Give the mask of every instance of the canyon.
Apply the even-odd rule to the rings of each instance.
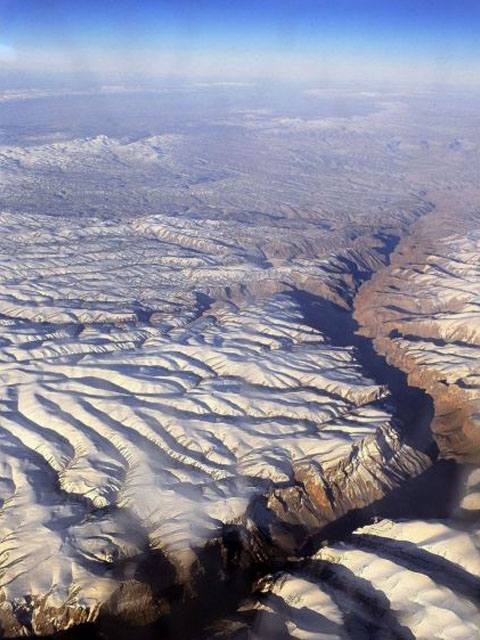
[[[123,95],[117,99],[136,101],[134,115],[113,135],[109,113],[98,112],[93,132],[83,124],[72,130],[35,121],[41,100],[58,100],[58,110],[78,108],[85,95],[9,94],[0,111],[12,118],[0,137],[0,572],[0,626],[3,637],[248,639],[262,638],[451,639],[479,637],[479,579],[480,441],[478,434],[479,263],[478,115],[469,102],[423,93],[377,92],[366,103],[351,91],[339,93],[354,115],[324,115],[326,91],[302,92],[309,113],[260,105],[250,89],[196,87],[207,107],[185,122],[162,107],[187,100],[185,88],[175,97]]]

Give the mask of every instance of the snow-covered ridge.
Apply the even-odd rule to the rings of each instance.
[[[345,459],[350,459],[354,442],[395,434],[390,412],[382,399],[386,391],[365,379],[350,350],[330,346],[319,333],[304,325],[298,309],[290,299],[281,296],[264,302],[219,305],[187,329],[175,329],[166,334],[156,326],[103,324],[90,326],[41,324],[4,316],[0,329],[0,377],[3,383],[0,415],[3,503],[0,513],[2,565],[0,617],[15,635],[23,629],[44,633],[76,621],[91,620],[106,606],[121,582],[135,583],[135,569],[146,550],[160,553],[183,580],[188,580],[195,562],[195,551],[221,535],[222,524],[241,519],[252,496],[293,481],[296,465],[309,462],[323,469],[325,476]],[[48,608],[59,610],[67,605],[77,612],[72,619],[46,617]],[[30,611],[31,622],[25,626],[17,611]],[[382,447],[376,454],[382,464]]]
[[[476,462],[480,461],[480,441],[477,416],[480,405],[480,326],[478,319],[480,296],[480,233],[476,229],[463,234],[445,234],[441,237],[412,245],[412,240],[406,241],[393,264],[372,281],[364,286],[356,302],[357,314],[364,332],[375,337],[375,343],[380,351],[387,354],[391,362],[408,373],[413,385],[425,388],[434,399],[436,416],[433,426],[443,456]]]
[[[256,596],[242,603],[231,617],[218,621],[204,637],[219,640],[238,638],[249,632],[265,640],[274,640],[280,637],[329,640],[387,638],[398,640],[475,640],[479,638],[480,612],[478,601],[480,590],[480,559],[477,539],[471,535],[454,529],[442,522],[424,522],[420,521],[396,522],[385,520],[357,530],[345,542],[325,546],[306,561],[293,564],[288,570],[264,577],[258,582]]]
[[[434,458],[405,437],[394,405],[403,402],[367,376],[355,348],[334,345],[327,332],[311,329],[299,305],[310,293],[348,310],[360,284],[393,260],[382,274],[397,274],[393,287],[382,289],[380,280],[372,281],[374,306],[365,297],[370,326],[379,326],[376,344],[396,344],[417,364],[418,377],[398,360],[419,387],[434,379],[453,401],[476,398],[476,245],[471,244],[475,215],[438,216],[442,202],[467,203],[473,213],[478,207],[478,116],[459,118],[444,104],[432,115],[429,97],[393,95],[381,98],[385,109],[371,115],[329,119],[315,112],[300,114],[244,109],[210,112],[197,122],[192,114],[152,119],[134,109],[120,126],[106,113],[85,114],[79,98],[79,123],[54,130],[46,120],[39,130],[28,116],[28,103],[14,103],[17,126],[2,128],[0,151],[0,577],[0,625],[5,635],[47,634],[111,616],[115,625],[148,624],[173,612],[184,618],[187,602],[202,602],[201,584],[215,595],[228,587],[229,569],[284,566],[282,576],[266,577],[227,630],[248,637],[349,638],[427,638],[429,627],[442,638],[474,637],[477,563],[475,529],[460,531],[459,522],[380,523],[313,552],[304,563],[299,561],[322,535],[368,505],[422,474]],[[474,519],[480,494],[478,469],[469,467],[460,509]],[[428,218],[419,246],[403,244],[411,224]],[[454,238],[437,244],[437,231],[442,224]],[[421,305],[412,309],[408,298],[420,291]],[[475,436],[474,412],[463,422]],[[434,484],[431,501],[440,500]],[[426,577],[426,557],[433,569]]]

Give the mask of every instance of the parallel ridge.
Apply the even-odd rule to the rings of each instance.
[[[307,561],[293,564],[283,572],[263,577],[258,583],[256,596],[242,604],[235,615],[217,622],[203,638],[211,640],[228,640],[248,638],[276,639],[369,640],[375,638],[393,640],[473,640],[480,638],[480,558],[477,539],[472,535],[452,528],[445,522],[399,521],[385,520],[357,530],[344,542],[324,547]]]
[[[187,328],[164,329],[141,323],[64,324],[38,323],[4,315],[0,325],[2,394],[0,416],[1,557],[0,561],[1,615],[4,626],[12,635],[31,630],[41,634],[76,622],[94,619],[116,591],[120,582],[135,583],[135,568],[147,551],[160,553],[173,567],[179,582],[189,581],[196,565],[196,551],[221,535],[223,524],[239,520],[253,496],[294,482],[295,466],[308,462],[327,475],[355,454],[354,442],[371,442],[371,453],[381,466],[386,438],[396,450],[401,447],[383,389],[365,378],[351,349],[330,346],[321,334],[305,325],[298,307],[287,297],[281,295],[254,303],[219,303]],[[58,613],[68,604],[76,614],[69,617]]]
[[[401,246],[391,266],[387,268],[372,282],[365,285],[356,300],[356,313],[364,333],[374,337],[376,347],[396,366],[407,372],[413,385],[423,387],[434,398],[436,415],[433,426],[442,454],[463,461],[480,462],[480,433],[478,429],[478,414],[480,406],[480,332],[478,318],[480,299],[480,232],[471,231],[463,235],[450,233],[432,241],[420,237],[415,241],[408,239]]]

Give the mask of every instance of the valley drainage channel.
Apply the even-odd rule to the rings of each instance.
[[[432,399],[422,390],[408,385],[406,374],[389,365],[384,358],[376,353],[371,340],[356,334],[357,323],[349,312],[327,300],[301,290],[288,294],[300,305],[307,324],[323,333],[334,346],[354,347],[356,356],[366,375],[378,384],[388,386],[406,442],[428,454],[433,462],[432,466],[420,476],[411,479],[385,497],[364,508],[351,511],[328,525],[322,531],[317,545],[345,540],[354,530],[383,518],[398,519],[441,519],[450,517],[457,490],[459,467],[453,461],[437,460],[438,451],[430,433],[430,425],[433,415]],[[254,581],[271,572],[289,568],[290,564],[270,566],[233,567],[228,573],[227,579],[220,579],[225,570],[219,547],[213,547],[200,553],[200,563],[204,570],[203,575],[194,585],[197,596],[189,599],[179,588],[178,594],[169,594],[168,610],[159,621],[147,626],[131,627],[116,619],[103,617],[94,623],[84,624],[65,632],[58,633],[49,637],[65,640],[197,640],[206,637],[205,629],[222,619],[234,615],[241,601],[251,596]],[[233,548],[238,542],[224,538],[224,552],[236,554],[238,550]]]

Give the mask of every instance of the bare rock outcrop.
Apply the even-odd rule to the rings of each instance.
[[[435,401],[435,416],[432,427],[443,456],[473,462],[480,462],[480,432],[478,422],[480,404],[478,355],[480,347],[480,334],[478,320],[478,307],[480,299],[480,237],[477,230],[461,234],[435,231],[431,239],[424,221],[423,232],[404,240],[392,258],[392,263],[362,287],[355,301],[355,311],[361,333],[374,339],[375,348],[387,357],[389,362],[407,373],[411,384],[425,389]]]
[[[235,613],[216,622],[203,637],[210,640],[276,640],[280,638],[305,638],[370,640],[375,637],[384,640],[429,640],[433,637],[443,640],[477,640],[480,636],[480,571],[478,547],[478,534],[463,532],[442,521],[383,521],[358,529],[343,541],[326,545],[305,561],[293,562],[284,570],[264,576],[258,580],[255,594],[241,603]]]

